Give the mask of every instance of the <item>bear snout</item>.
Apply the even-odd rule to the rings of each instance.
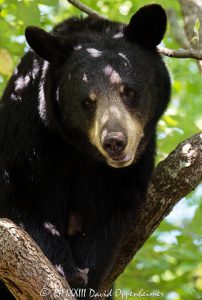
[[[121,155],[122,157],[123,155],[123,151],[125,150],[127,143],[127,137],[121,132],[111,132],[109,133],[108,133],[102,138],[101,143],[103,148],[107,153],[108,155],[114,159],[119,159]]]

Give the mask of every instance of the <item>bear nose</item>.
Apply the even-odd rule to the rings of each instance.
[[[113,156],[117,156],[121,154],[125,148],[127,143],[127,142],[126,138],[124,134],[120,132],[110,132],[112,133],[108,133],[105,137],[102,144],[103,148],[109,155],[113,157]]]

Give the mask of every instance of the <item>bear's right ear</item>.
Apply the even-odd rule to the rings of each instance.
[[[30,46],[36,53],[37,54],[44,59],[50,62],[57,61],[61,55],[63,55],[67,54],[73,50],[74,42],[70,39],[71,40],[66,39],[63,37],[54,36],[39,28],[34,26],[30,26],[26,28],[25,32],[25,36],[27,41]]]
[[[166,30],[167,21],[167,17],[164,9],[158,4],[152,4],[144,6],[137,11],[132,17],[128,26],[127,25],[124,31],[124,34],[128,39],[148,48],[155,48],[162,40]]]

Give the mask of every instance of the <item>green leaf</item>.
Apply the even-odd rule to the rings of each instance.
[[[22,21],[24,26],[33,25],[39,25],[40,23],[40,12],[38,6],[36,2],[28,1],[24,2],[17,2],[17,14],[18,22]]]
[[[11,75],[13,68],[13,61],[9,53],[6,49],[1,49],[0,47],[0,73],[4,75]]]
[[[198,34],[199,34],[200,26],[200,22],[199,18],[197,18],[194,26],[194,32]]]
[[[38,4],[43,4],[49,6],[56,6],[58,4],[59,0],[42,0],[38,1]]]

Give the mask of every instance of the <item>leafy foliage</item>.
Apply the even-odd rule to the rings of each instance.
[[[118,280],[116,286],[118,299],[129,299],[141,297],[143,299],[155,299],[160,297],[167,300],[202,299],[202,224],[201,220],[202,210],[202,189],[200,185],[197,190],[183,200],[150,238],[139,252],[123,274]],[[24,37],[24,30],[27,25],[37,25],[51,31],[52,26],[65,18],[75,15],[85,15],[64,0],[0,0],[0,95],[2,93],[7,81],[19,59],[27,49]],[[159,124],[157,161],[162,160],[180,142],[195,133],[202,130],[201,96],[202,92],[202,85],[196,62],[190,59],[184,60],[169,58],[164,58],[171,72],[173,90],[171,103]],[[111,19],[123,22],[128,22],[133,13],[141,6],[153,2],[149,0],[136,1],[132,0],[84,0],[85,4]],[[175,9],[177,14],[180,26],[183,22],[178,1],[158,0],[165,8]],[[169,26],[164,42],[167,47],[178,49],[179,47],[173,36]],[[196,37],[201,23],[196,20],[195,29]],[[137,293],[132,296],[127,296],[130,292]]]

